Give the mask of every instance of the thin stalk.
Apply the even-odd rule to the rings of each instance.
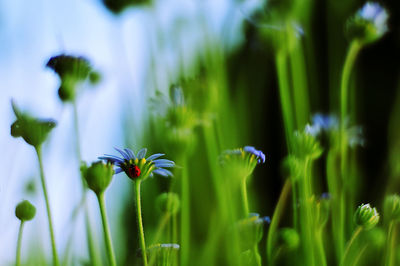
[[[140,244],[142,252],[143,262],[144,266],[148,265],[146,252],[146,248],[144,232],[143,225],[142,216],[141,205],[141,201],[140,190],[141,180],[139,180],[135,182],[136,205],[138,230],[139,230]]]
[[[269,264],[273,264],[272,250],[273,252],[273,243],[274,235],[278,227],[278,225],[283,214],[284,209],[291,189],[291,182],[288,178],[285,182],[276,206],[272,218],[269,228],[269,230],[267,238],[267,257]]]
[[[190,247],[190,186],[188,177],[186,160],[182,160],[183,164],[182,174],[181,179],[181,198],[182,196],[181,205],[181,233],[180,237],[181,241],[181,265],[188,265],[189,261]]]
[[[21,251],[22,239],[22,235],[24,223],[24,221],[21,221],[18,234],[17,248],[16,253],[16,266],[18,266],[20,265]]]
[[[293,220],[293,224],[295,229],[297,230],[299,229],[298,226],[298,206],[297,202],[298,198],[297,187],[296,182],[292,182],[292,196]]]
[[[35,147],[39,163],[40,171],[41,182],[44,196],[46,205],[47,215],[49,226],[49,227],[51,242],[53,257],[53,265],[57,266],[59,265],[59,261],[57,252],[55,239],[53,227],[51,211],[50,207],[48,194],[47,189],[44,172],[43,167],[42,156],[41,151],[41,147],[39,146],[40,147]]]
[[[347,117],[348,113],[348,109],[349,83],[352,69],[354,65],[357,56],[362,46],[360,42],[356,40],[354,40],[350,45],[350,47],[346,57],[342,72],[341,81],[341,110],[341,120],[342,130],[344,125],[346,117]]]
[[[351,239],[349,241],[346,247],[342,260],[340,265],[342,266],[347,265],[346,262],[347,262],[350,250],[355,241],[355,239],[359,236],[362,231],[362,227],[360,226],[358,226],[354,232]]]
[[[92,265],[96,266],[97,265],[101,265],[98,247],[95,243],[96,243],[94,236],[92,223],[90,217],[88,208],[86,202],[86,194],[87,188],[84,179],[82,175],[80,175],[81,179],[82,189],[82,198],[81,200],[84,208],[85,216],[85,221],[87,240],[88,247],[89,251],[89,255],[91,260]],[[80,164],[82,160],[80,139],[79,128],[79,119],[76,101],[73,101],[72,106],[73,104],[74,128],[75,132],[76,148],[76,152],[79,163]]]
[[[300,201],[302,204],[301,220],[300,224],[303,244],[303,253],[307,265],[315,265],[315,244],[313,240],[314,221],[312,216],[312,212],[310,208],[309,200],[310,200],[312,194],[311,175],[311,163],[310,159],[306,156],[304,163],[304,169],[303,178],[299,180],[301,193],[300,194]]]
[[[325,266],[327,265],[325,253],[323,243],[323,238],[322,229],[319,229],[315,231],[315,240],[317,248],[316,253],[317,251],[317,261],[319,261],[318,264],[320,266]]]
[[[104,238],[107,252],[108,260],[111,266],[116,266],[116,261],[112,243],[111,235],[110,231],[106,212],[105,199],[104,192],[97,194],[102,220],[104,234]]]
[[[277,52],[275,60],[277,70],[279,89],[281,104],[283,118],[286,138],[286,143],[287,141],[290,151],[291,143],[291,137],[294,131],[294,128],[293,121],[294,123],[292,106],[293,106],[290,93],[290,89],[288,69],[287,62],[287,55],[285,49]]]
[[[248,200],[247,191],[247,178],[243,178],[241,185],[242,198],[242,202],[244,214],[245,219],[247,216],[248,218],[249,212]]]
[[[345,60],[342,72],[341,80],[340,99],[340,109],[341,113],[340,115],[341,119],[340,123],[341,132],[340,136],[341,156],[341,177],[342,181],[347,181],[348,175],[348,147],[347,142],[348,142],[345,130],[346,128],[346,119],[349,115],[348,111],[349,101],[348,99],[349,95],[349,83],[351,75],[352,70],[357,56],[362,46],[360,42],[354,39],[351,44]],[[348,188],[345,182],[341,183],[343,184],[340,191],[342,193],[339,195],[340,201],[340,215],[339,219],[340,223],[340,228],[339,237],[340,243],[338,244],[344,245],[345,233],[345,227],[346,223],[345,216],[346,211],[345,208],[346,195]]]
[[[162,217],[155,235],[153,241],[154,244],[157,244],[161,237],[161,235],[165,227],[170,219],[171,215],[170,216],[169,212],[166,212]],[[172,241],[172,243],[176,243],[174,242]]]
[[[395,265],[394,262],[393,250],[394,252],[395,250],[395,240],[396,236],[395,227],[396,226],[395,221],[391,221],[389,224],[388,231],[386,246],[386,250],[385,263],[386,266],[390,266]]]
[[[368,244],[367,244],[363,246],[364,247],[360,249],[362,250],[359,250],[357,255],[355,259],[354,260],[351,265],[353,266],[357,266],[358,265],[361,258],[364,254],[364,253],[368,247]]]

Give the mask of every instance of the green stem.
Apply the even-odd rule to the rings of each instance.
[[[243,178],[241,185],[242,198],[242,202],[243,206],[244,216],[245,218],[248,217],[249,213],[248,199],[247,192],[247,178]]]
[[[364,245],[361,249],[362,250],[359,250],[357,255],[355,259],[354,260],[351,265],[353,266],[357,266],[361,258],[366,250],[368,246],[368,244]]]
[[[24,223],[24,221],[21,221],[18,234],[17,248],[16,255],[16,266],[18,266],[20,265],[21,251],[22,239],[22,235]]]
[[[360,234],[362,230],[362,227],[360,226],[358,226],[354,232],[351,239],[349,241],[346,247],[342,260],[340,265],[342,266],[347,265],[352,265],[350,264],[346,264],[347,262],[350,250],[355,241],[355,240]]]
[[[58,266],[59,264],[58,256],[57,252],[55,239],[52,221],[52,217],[51,212],[48,195],[43,166],[41,150],[40,146],[36,147],[35,146],[39,163],[40,171],[41,182],[44,196],[46,205],[47,215],[48,219],[49,227],[51,242],[53,257],[53,265]]]
[[[85,221],[86,231],[89,253],[92,265],[97,266],[95,265],[100,265],[100,259],[99,255],[98,246],[95,244],[96,242],[94,237],[93,228],[90,217],[88,208],[86,204],[86,193],[87,189],[86,184],[82,175],[81,174],[82,194],[82,198],[81,200],[84,207],[85,217]],[[82,160],[80,140],[79,127],[79,119],[76,101],[73,101],[72,106],[73,104],[74,125],[76,144],[76,152],[79,164],[80,164]]]
[[[282,50],[277,52],[276,58],[275,60],[277,71],[279,87],[280,96],[282,112],[285,130],[286,139],[290,150],[291,146],[291,140],[294,129],[293,122],[293,112],[292,107],[293,105],[291,100],[289,78],[287,66],[287,55],[285,51],[286,50]]]
[[[187,167],[186,160],[182,160],[184,167],[183,165],[181,180],[181,195],[182,199],[181,204],[181,228],[180,232],[181,232],[180,236],[181,242],[181,265],[189,265],[190,243],[190,187],[189,180],[187,172]]]
[[[317,250],[316,250],[318,255],[317,258],[319,262],[318,263],[319,266],[325,266],[327,265],[325,253],[323,243],[323,238],[322,229],[319,229],[315,231],[315,234]]]
[[[137,220],[138,227],[140,240],[140,244],[142,252],[143,262],[144,266],[148,265],[147,259],[146,248],[144,232],[143,225],[141,207],[141,201],[140,190],[141,180],[137,180],[135,183],[136,202]]]
[[[345,215],[346,211],[345,209],[346,205],[344,204],[346,200],[345,197],[348,187],[344,181],[348,181],[348,147],[347,142],[348,142],[345,130],[346,130],[346,119],[349,115],[348,110],[349,102],[348,98],[349,94],[349,83],[353,67],[357,56],[362,46],[360,42],[354,39],[350,45],[345,61],[342,72],[341,80],[340,99],[340,112],[341,110],[340,119],[341,117],[340,124],[341,132],[340,136],[341,158],[341,174],[342,186],[340,192],[342,193],[339,195],[340,201],[340,215],[339,219],[340,223],[340,230],[339,234],[340,245],[344,246],[345,232],[345,226],[346,222]]]
[[[105,201],[105,197],[103,192],[102,192],[98,194],[97,194],[101,215],[103,227],[104,234],[104,238],[107,252],[108,260],[111,266],[116,266],[116,261],[112,243],[111,235],[108,222],[106,211]]]
[[[342,72],[341,81],[341,120],[342,130],[344,125],[346,117],[347,117],[348,113],[348,99],[349,91],[348,93],[349,88],[348,87],[352,69],[354,65],[355,60],[362,46],[360,42],[356,40],[354,40],[350,45],[350,47],[346,57]]]
[[[389,224],[388,231],[386,247],[386,254],[385,259],[386,263],[385,264],[386,266],[390,266],[394,265],[394,261],[393,252],[395,249],[395,222],[393,221],[392,220]]]
[[[269,228],[268,236],[267,237],[267,256],[269,264],[273,264],[272,250],[273,252],[273,242],[275,231],[277,230],[279,222],[283,214],[283,213],[287,200],[289,194],[291,189],[291,183],[289,179],[288,178],[285,182],[273,214],[271,222]]]

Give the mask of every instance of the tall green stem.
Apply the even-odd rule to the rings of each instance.
[[[22,239],[22,235],[24,223],[24,221],[21,221],[18,234],[17,248],[16,253],[16,266],[18,266],[20,265],[21,251]]]
[[[395,265],[394,262],[394,258],[393,253],[395,250],[395,234],[396,236],[395,229],[395,221],[391,221],[388,228],[388,233],[387,238],[386,249],[385,264],[386,266],[390,266]]]
[[[350,250],[355,241],[355,240],[360,234],[362,230],[362,227],[360,226],[358,226],[354,232],[351,239],[349,241],[347,245],[340,265],[342,266],[347,265],[352,265],[348,262],[349,258],[348,258]]]
[[[283,214],[284,209],[291,189],[291,181],[287,178],[284,185],[279,198],[273,214],[269,229],[267,240],[267,256],[269,264],[273,264],[273,258],[272,254],[273,248],[273,243],[274,235],[278,227],[279,222]]]
[[[53,227],[51,211],[49,201],[47,189],[44,172],[43,167],[42,156],[41,151],[41,147],[39,146],[40,147],[35,147],[39,163],[40,171],[41,182],[46,205],[47,215],[48,219],[49,227],[51,242],[53,257],[53,265],[57,266],[59,265],[59,261],[57,252],[55,239]]]
[[[92,265],[97,266],[95,265],[100,265],[100,261],[98,249],[96,242],[94,238],[93,228],[88,209],[86,202],[86,194],[87,188],[83,177],[81,175],[82,189],[82,203],[84,208],[85,216],[85,221],[86,231],[89,253]],[[80,164],[82,160],[80,140],[79,127],[79,119],[76,101],[73,101],[72,106],[73,104],[74,125],[76,144],[76,152],[79,164]]]
[[[181,195],[182,199],[181,204],[181,228],[180,232],[181,232],[180,236],[181,242],[181,265],[189,265],[190,247],[190,187],[189,180],[187,172],[187,167],[186,160],[182,160],[184,166],[183,166],[181,178]]]
[[[341,158],[341,175],[342,185],[339,196],[340,200],[340,216],[338,219],[340,223],[339,244],[343,247],[344,245],[345,234],[346,216],[345,204],[344,204],[347,191],[346,183],[348,183],[348,141],[345,130],[346,130],[346,120],[349,114],[348,108],[349,104],[348,96],[349,98],[349,83],[353,67],[357,56],[362,46],[360,42],[354,39],[351,44],[345,60],[342,72],[341,80],[340,97],[340,116],[341,120],[340,123],[341,132],[340,136]],[[341,247],[339,250],[344,250]]]
[[[293,106],[290,93],[290,87],[288,70],[287,61],[287,57],[286,50],[281,50],[277,52],[275,61],[277,70],[278,79],[280,96],[282,112],[284,124],[286,138],[290,151],[291,144],[291,140],[294,129],[294,123],[292,106]]]
[[[140,188],[141,182],[142,181],[139,180],[135,181],[136,204],[138,231],[139,229],[140,244],[142,252],[143,262],[144,266],[148,265],[147,259],[145,239],[143,225],[142,218],[141,205],[141,201]]]
[[[247,194],[247,178],[243,178],[241,186],[242,198],[242,202],[243,206],[244,216],[245,218],[248,217],[249,213],[248,199]]]
[[[111,235],[110,231],[106,212],[105,199],[104,192],[97,194],[102,220],[104,234],[104,238],[107,252],[108,260],[111,266],[116,266],[116,261],[112,243]]]

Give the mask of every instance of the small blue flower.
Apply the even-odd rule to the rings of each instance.
[[[305,128],[306,133],[315,137],[321,133],[321,131],[325,131],[327,132],[333,130],[338,129],[339,124],[338,119],[335,115],[325,115],[320,113],[316,113],[312,118],[312,125],[307,124]]]
[[[165,159],[157,159],[165,154],[157,153],[150,156],[146,159],[145,157],[147,152],[146,148],[139,150],[136,155],[133,151],[127,148],[123,150],[115,148],[123,157],[119,157],[112,155],[105,155],[98,158],[114,164],[118,167],[115,171],[116,174],[123,172],[125,172],[128,177],[132,179],[144,179],[149,176],[153,176],[153,173],[166,177],[174,175],[170,171],[163,168],[170,168],[175,166],[175,163],[173,161]]]
[[[265,154],[260,150],[256,150],[254,147],[250,146],[245,146],[244,149],[244,151],[252,154],[256,156],[257,158],[257,162],[260,163],[265,163]]]
[[[365,20],[368,21],[374,25],[379,35],[383,35],[387,30],[387,24],[388,14],[386,10],[381,6],[378,3],[368,2],[358,11],[358,15]]]

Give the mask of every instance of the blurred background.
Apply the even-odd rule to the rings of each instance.
[[[54,118],[58,123],[44,147],[44,163],[53,214],[57,244],[61,254],[66,248],[69,234],[74,234],[72,253],[76,260],[83,260],[87,257],[86,244],[80,236],[84,235],[83,216],[71,228],[71,215],[80,198],[79,161],[75,158],[73,119],[73,111],[70,105],[61,103],[57,94],[59,79],[51,70],[44,68],[49,58],[62,53],[86,57],[102,76],[99,85],[82,89],[77,104],[79,116],[82,160],[92,162],[105,153],[114,154],[113,147],[130,147],[136,151],[142,147],[148,147],[152,153],[159,152],[154,144],[150,121],[153,110],[148,101],[159,91],[168,95],[170,86],[183,78],[199,76],[209,54],[217,55],[218,75],[224,79],[227,93],[227,102],[237,107],[238,115],[230,119],[237,146],[252,145],[264,151],[268,162],[256,171],[251,187],[255,209],[263,215],[271,215],[282,185],[280,164],[287,152],[284,135],[274,62],[274,51],[270,42],[260,34],[260,29],[279,27],[279,24],[268,24],[264,18],[272,14],[263,1],[216,0],[204,1],[163,0],[155,1],[98,1],[94,0],[48,1],[4,1],[0,3],[0,146],[2,150],[0,185],[0,265],[13,265],[18,223],[14,215],[15,205],[24,198],[34,202],[37,208],[37,216],[25,229],[23,248],[26,252],[40,247],[48,256],[50,249],[44,203],[38,176],[39,172],[34,150],[21,139],[11,138],[10,126],[15,119],[10,102],[13,98],[22,109],[42,118]],[[379,1],[390,11],[389,31],[382,40],[364,49],[356,63],[355,77],[357,81],[356,96],[357,124],[363,126],[366,145],[358,152],[362,178],[359,199],[379,204],[390,174],[388,146],[400,147],[400,89],[400,48],[399,4],[394,1]],[[337,97],[332,91],[339,87],[341,69],[348,45],[344,32],[346,19],[363,5],[363,1],[310,0],[304,17],[298,19],[303,32],[299,38],[304,45],[309,85],[311,113],[337,113]],[[129,180],[121,175],[115,177],[106,195],[112,233],[115,240],[128,238],[120,227],[126,226],[126,216],[133,216],[133,198]],[[102,233],[95,195],[89,193],[88,199],[99,240]],[[127,258],[127,246],[124,241],[115,241],[116,257]],[[145,222],[151,224],[151,206],[145,213]]]

